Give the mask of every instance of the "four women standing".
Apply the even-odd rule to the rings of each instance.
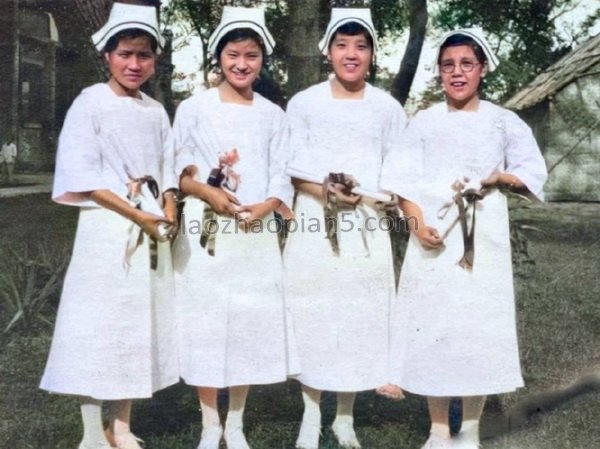
[[[522,385],[518,359],[506,201],[496,187],[508,185],[540,196],[546,172],[540,153],[528,127],[512,113],[479,99],[480,80],[496,67],[496,59],[482,35],[470,29],[450,33],[442,40],[436,62],[447,101],[415,116],[405,133],[406,115],[398,102],[366,81],[378,45],[369,9],[335,8],[320,47],[333,69],[331,78],[294,96],[286,113],[252,89],[275,45],[259,9],[224,7],[222,20],[208,42],[222,80],[219,85],[181,102],[174,121],[174,145],[164,110],[138,90],[153,73],[155,55],[161,41],[153,8],[115,4],[107,25],[93,38],[109,64],[111,81],[85,90],[71,108],[60,139],[54,200],[83,207],[72,262],[65,283],[53,345],[41,387],[52,391],[83,396],[84,438],[79,449],[140,448],[129,429],[130,398],[148,396],[180,378],[196,387],[204,425],[198,449],[217,449],[223,436],[229,449],[248,449],[242,425],[249,385],[280,382],[291,376],[300,380],[305,408],[296,448],[318,449],[321,424],[319,402],[322,389],[337,392],[338,405],[333,430],[342,448],[360,448],[352,423],[355,392],[379,387],[391,381],[414,393],[427,396],[432,423],[431,436],[423,448],[478,447],[478,421],[487,394],[509,391]],[[405,213],[418,221],[405,258],[398,299],[394,299],[393,261],[389,235],[380,224],[386,206],[351,193],[356,184],[368,190],[395,192]],[[294,189],[285,168],[308,175],[296,177],[295,220],[285,248],[285,276],[276,231],[275,211],[289,219]],[[169,247],[164,241],[174,234],[176,185],[186,197],[180,209],[180,230],[173,243],[176,317],[173,308]],[[449,397],[463,397],[463,424],[459,438],[451,441],[448,424]],[[99,406],[104,399],[118,401],[105,438]],[[218,388],[229,388],[229,408],[223,429],[217,407]],[[99,287],[107,299],[98,302]]]

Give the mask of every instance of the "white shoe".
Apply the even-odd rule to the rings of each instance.
[[[454,441],[452,447],[454,449],[479,449],[480,447],[479,442],[467,437],[464,434],[460,433],[454,438]]]
[[[224,438],[228,449],[250,449],[250,448],[243,432],[243,427],[239,426],[226,426],[224,433]]]
[[[221,439],[223,435],[223,428],[219,425],[214,425],[203,428],[200,441],[196,449],[218,449],[220,444]]]
[[[349,416],[344,416],[340,417],[336,417],[332,425],[332,429],[341,447],[347,449],[361,449],[361,446],[356,436],[353,424],[353,417]]]
[[[437,435],[431,434],[429,438],[421,449],[454,449],[453,440],[448,438],[441,437]]]
[[[313,423],[308,420],[303,419],[301,425],[296,443],[296,449],[318,449],[319,444],[319,440],[321,432],[321,428],[320,423]]]
[[[100,446],[89,446],[85,443],[83,441],[79,444],[78,449],[115,449],[109,444],[104,444]]]

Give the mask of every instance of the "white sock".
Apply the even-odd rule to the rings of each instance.
[[[463,437],[469,440],[474,442],[479,443],[479,420],[467,420],[462,422],[460,433]]]
[[[88,397],[82,398],[80,407],[81,411],[83,426],[83,435],[82,444],[87,448],[92,449],[106,447],[110,447],[105,435],[102,420],[102,402]]]
[[[202,416],[202,425],[203,429],[210,427],[216,427],[220,426],[220,419],[219,414],[217,409],[210,405],[202,401],[200,401],[201,408],[200,409]]]
[[[433,435],[437,436],[441,438],[448,439],[450,438],[450,429],[448,424],[436,423],[432,423],[431,425],[430,434]]]
[[[309,449],[317,449],[319,445],[321,426],[321,416],[320,405],[321,391],[302,385],[302,395],[304,406],[302,421],[296,443],[296,448]]]
[[[309,423],[316,425],[320,427],[321,421],[320,398],[321,394],[321,390],[316,390],[306,387],[302,388],[302,395],[304,404],[303,421]]]

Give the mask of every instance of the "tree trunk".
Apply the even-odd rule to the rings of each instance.
[[[75,17],[81,28],[83,34],[90,37],[88,41],[91,49],[92,48],[91,39],[92,34],[99,30],[108,18],[113,2],[112,0],[74,0]],[[102,59],[96,56],[93,60],[95,71],[98,75],[98,80],[103,80],[107,79],[108,73]],[[89,54],[98,55],[94,48]]]
[[[409,11],[409,19],[410,27],[409,38],[405,52],[398,73],[394,79],[392,86],[391,93],[400,103],[404,105],[408,97],[410,90],[417,68],[426,32],[426,28],[428,17],[426,0],[407,0]]]
[[[99,29],[106,21],[113,3],[113,0],[74,0],[76,7],[76,11],[87,29],[91,34]]]
[[[287,44],[289,57],[288,68],[288,80],[286,88],[288,97],[307,87],[320,81],[321,56],[318,49],[321,30],[319,28],[319,0],[289,1],[290,31]]]

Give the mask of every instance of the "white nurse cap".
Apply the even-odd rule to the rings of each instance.
[[[159,30],[156,7],[118,3],[114,3],[111,10],[108,20],[104,26],[92,36],[92,42],[98,51],[102,51],[106,45],[109,39],[121,31],[135,28],[143,30],[156,38],[158,44],[157,53],[159,53],[161,48],[164,48],[165,41]]]
[[[224,6],[221,21],[210,37],[208,43],[208,49],[211,54],[215,55],[219,41],[229,32],[235,29],[244,28],[249,28],[255,31],[263,40],[267,55],[271,54],[275,45],[275,41],[266,26],[264,10],[260,8],[249,8]]]
[[[377,51],[377,38],[371,15],[370,9],[366,8],[332,8],[331,13],[331,18],[323,38],[319,43],[319,48],[324,55],[327,55],[330,41],[332,37],[339,28],[344,25],[351,22],[355,22],[365,27],[373,39],[374,51]]]
[[[499,60],[493,51],[491,46],[485,37],[483,30],[480,28],[469,28],[467,29],[461,29],[450,31],[444,34],[438,43],[433,64],[433,70],[436,75],[439,73],[438,66],[438,62],[440,49],[447,39],[455,35],[463,35],[472,38],[482,49],[487,58],[488,73],[494,71],[499,63]]]

